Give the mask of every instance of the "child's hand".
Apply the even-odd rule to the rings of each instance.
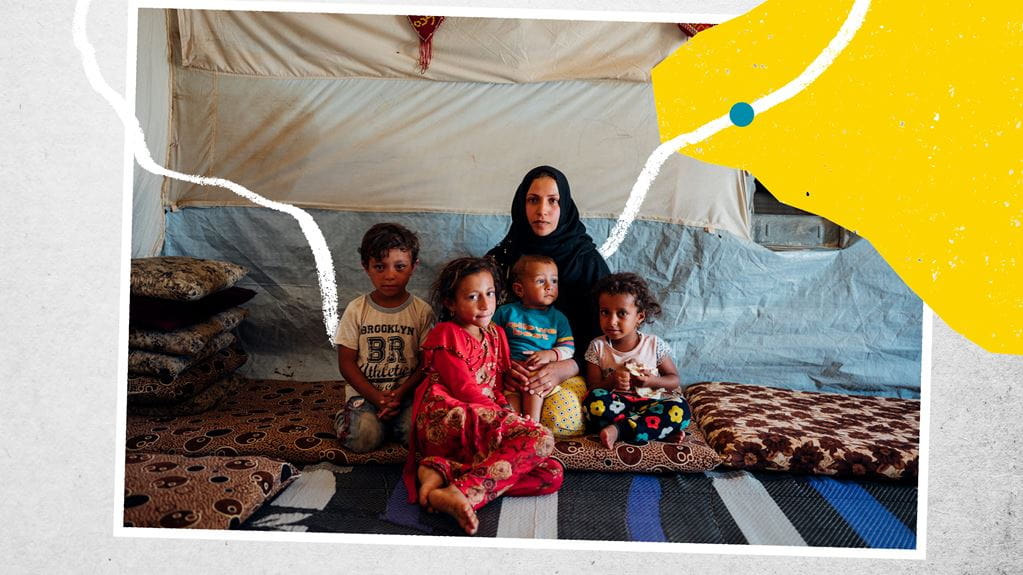
[[[614,391],[623,392],[630,392],[632,389],[632,375],[628,370],[623,367],[616,369],[612,376],[614,385]]]
[[[525,367],[530,370],[534,370],[541,366],[558,360],[558,356],[557,352],[553,350],[542,350],[540,351],[528,351],[522,352],[529,357],[524,362]]]
[[[394,391],[378,391],[370,396],[368,398],[377,409],[377,415],[378,419],[386,421],[392,418],[397,414],[400,404],[400,399]]]
[[[634,360],[630,359],[621,367],[630,374],[633,388],[647,387],[648,379],[654,376],[655,372],[650,368]]]

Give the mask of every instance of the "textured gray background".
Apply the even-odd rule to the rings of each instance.
[[[116,538],[112,537],[117,369],[121,227],[124,172],[123,133],[115,114],[87,83],[71,39],[72,2],[49,4],[3,1],[0,5],[0,179],[0,280],[4,400],[0,413],[0,519],[0,563],[4,572],[170,572],[180,570],[274,572],[284,571],[378,573],[398,571],[417,573],[505,572],[595,573],[624,573],[670,569],[732,574],[742,572],[789,574],[852,571],[898,573],[1011,573],[1023,571],[1020,458],[1015,446],[1023,377],[1023,358],[988,354],[936,320],[934,330],[927,561],[535,550],[202,540]],[[92,5],[88,28],[106,78],[117,91],[124,88],[127,2],[113,1]],[[627,8],[669,12],[696,5],[705,11],[742,2],[676,2],[648,0]],[[621,9],[617,2],[559,1],[559,7]],[[519,6],[543,6],[535,0]]]

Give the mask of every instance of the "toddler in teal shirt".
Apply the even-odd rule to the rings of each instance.
[[[552,306],[558,295],[558,271],[555,261],[547,256],[525,255],[516,262],[511,271],[513,293],[518,297],[519,301],[503,305],[495,312],[492,321],[505,330],[513,360],[522,362],[527,369],[534,370],[547,363],[572,358],[575,350],[573,337],[567,318]],[[556,387],[543,396],[528,394],[523,397],[518,390],[505,388],[503,392],[513,410],[539,422],[544,398],[555,391]]]

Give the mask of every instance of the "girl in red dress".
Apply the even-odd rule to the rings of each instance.
[[[440,310],[440,322],[432,329],[422,347],[426,377],[416,392],[409,456],[403,477],[411,500],[426,508],[451,514],[468,534],[474,534],[479,526],[475,511],[503,494],[521,496],[553,493],[560,488],[564,474],[563,465],[549,456],[553,449],[553,437],[546,428],[511,411],[501,391],[505,373],[510,369],[508,344],[503,330],[490,322],[496,307],[499,273],[492,260],[484,258],[461,258],[447,263],[433,287],[433,301]]]

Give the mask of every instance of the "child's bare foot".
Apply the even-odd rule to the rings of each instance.
[[[464,494],[453,485],[432,490],[428,496],[430,505],[435,509],[453,516],[469,536],[475,534],[478,528],[478,519],[475,512]]]
[[[599,434],[601,442],[607,449],[612,449],[614,444],[617,440],[619,433],[618,428],[612,424],[603,428]]]
[[[417,472],[418,479],[420,486],[418,493],[420,505],[429,511],[433,511],[429,501],[429,494],[436,489],[441,487],[444,483],[443,477],[440,473],[433,469],[423,465],[419,465]]]

